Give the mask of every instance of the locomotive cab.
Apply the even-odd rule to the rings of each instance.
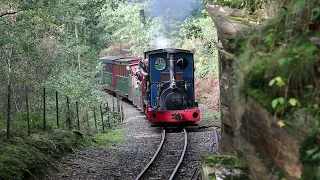
[[[169,48],[171,49],[161,49],[145,52],[145,59],[148,59],[148,75],[145,79],[146,89],[145,97],[146,113],[150,122],[175,122],[200,121],[200,112],[196,105],[194,94],[194,64],[193,53],[187,50],[175,49]]]

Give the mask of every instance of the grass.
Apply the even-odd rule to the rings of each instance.
[[[123,142],[125,139],[125,135],[123,134],[121,129],[116,129],[118,130],[113,130],[106,132],[108,133],[103,134],[99,134],[95,135],[94,140],[95,144],[100,147],[113,147],[111,146],[117,143]]]
[[[220,122],[216,120],[220,119],[220,113],[218,112],[209,112],[211,113],[203,114],[202,113],[203,118],[201,119],[201,123],[204,124],[218,126],[219,126],[221,125],[216,122]]]
[[[204,119],[219,119],[220,117],[220,113],[216,112],[217,113],[211,113],[206,115]]]

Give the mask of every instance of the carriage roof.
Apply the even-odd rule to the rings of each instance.
[[[99,58],[99,60],[97,61],[103,62],[108,61],[112,61],[124,58],[123,56],[107,56]]]
[[[122,58],[116,61],[116,64],[123,64],[130,65],[128,64],[136,63],[136,62],[141,60],[141,58],[135,57],[126,57]]]

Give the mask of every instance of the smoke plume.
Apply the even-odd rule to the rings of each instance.
[[[157,48],[157,49],[161,49],[171,47],[171,40],[167,38],[160,36],[162,37],[157,37],[152,40],[151,42],[151,46]]]
[[[165,18],[166,20],[176,22],[182,22],[191,15],[199,12],[201,4],[199,0],[152,0],[150,4],[150,9],[153,17],[157,17],[161,16]]]
[[[152,0],[149,3],[149,10],[153,18],[158,17],[162,19],[159,26],[162,26],[164,30],[159,36],[150,41],[151,46],[158,48],[166,48],[171,46],[174,38],[176,37],[178,33],[179,27],[187,18],[193,15],[196,15],[200,13],[201,5],[201,0]]]

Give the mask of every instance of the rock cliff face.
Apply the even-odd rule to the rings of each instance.
[[[234,38],[242,35],[247,26],[243,22],[228,18],[231,16],[244,16],[242,11],[226,7],[214,6],[208,6],[208,10],[218,32],[218,38],[220,42],[219,46],[220,96],[221,102],[222,136],[220,146],[221,153],[233,153],[235,149],[242,149],[250,167],[251,175],[251,179],[270,179],[270,176],[277,171],[283,172],[287,177],[287,179],[298,179],[301,175],[301,165],[299,161],[299,136],[285,128],[280,128],[273,117],[261,106],[253,99],[249,97],[245,99],[239,98],[236,87],[237,81],[235,74],[236,68],[236,60],[233,55],[236,51],[231,42]]]

